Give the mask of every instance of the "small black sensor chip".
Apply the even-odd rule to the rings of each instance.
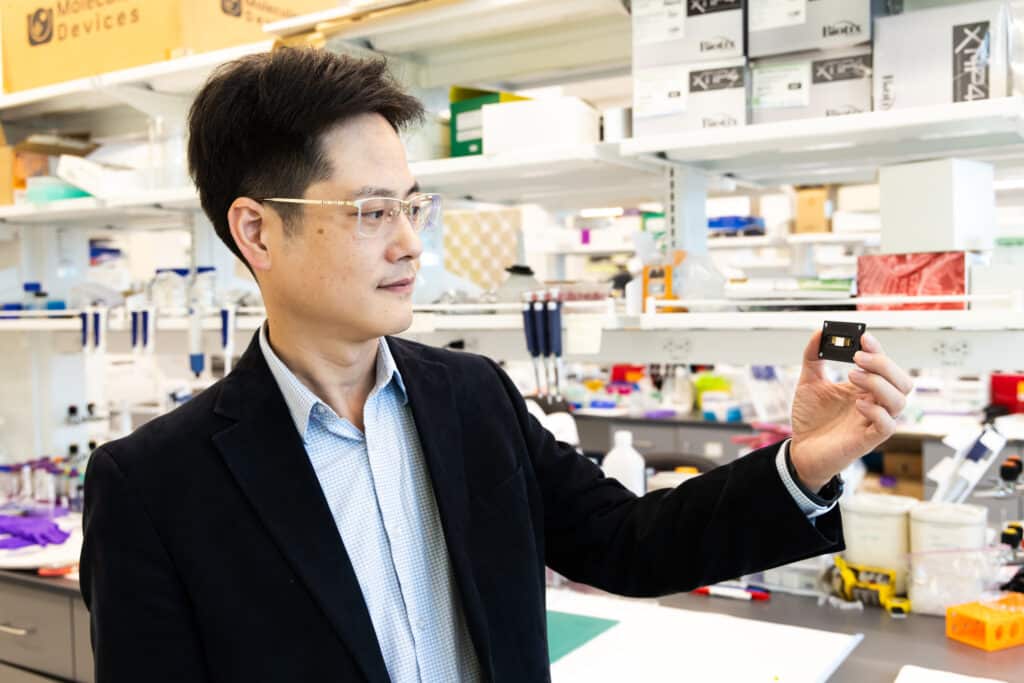
[[[861,348],[861,337],[866,329],[866,325],[858,323],[827,321],[823,324],[821,341],[818,356],[821,359],[850,363],[854,363],[854,356]]]

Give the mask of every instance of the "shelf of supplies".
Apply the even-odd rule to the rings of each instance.
[[[56,224],[72,223],[84,225],[109,225],[119,227],[152,228],[173,227],[180,223],[182,210],[199,210],[199,202],[194,187],[147,191],[118,199],[104,200],[92,197],[70,199],[38,204],[19,204],[0,207],[0,222],[15,225]]]
[[[617,144],[602,143],[556,149],[528,149],[520,152],[491,155],[480,155],[414,162],[409,165],[424,191],[438,192],[451,199],[465,198],[483,202],[510,204],[536,203],[549,208],[578,208],[584,206],[609,206],[628,205],[659,198],[662,192],[663,180],[661,166],[619,157]]]
[[[195,93],[218,66],[244,56],[270,51],[274,41],[268,40],[200,54],[187,56],[87,77],[0,96],[0,120],[11,121],[51,114],[64,114],[101,109],[123,105],[122,100],[112,96],[106,89],[122,86],[134,86],[159,93],[184,95]]]
[[[630,18],[621,0],[464,0],[457,2],[430,0],[372,12],[359,8],[342,7],[266,24],[264,31],[284,38],[316,30],[327,36],[330,48],[337,42],[369,48],[415,69],[416,76],[408,81],[425,88],[468,83],[502,84],[508,90],[528,79],[551,79],[561,74],[577,77],[581,72],[598,73],[616,69],[627,73],[631,60]]]
[[[623,143],[623,153],[631,155],[658,155],[718,174],[728,174],[743,180],[761,183],[788,183],[836,181],[871,177],[879,166],[945,156],[962,156],[985,159],[995,159],[1024,154],[1024,97],[1015,96],[1007,98],[910,108],[905,109],[697,131],[627,141]]]
[[[1016,368],[1021,364],[1019,349],[1024,345],[1024,314],[1011,311],[942,311],[845,311],[749,312],[662,314],[641,316],[566,315],[564,337],[567,359],[593,363],[644,362],[800,365],[803,350],[812,334],[826,319],[862,322],[879,338],[889,355],[906,368],[955,367],[970,371]],[[424,343],[442,346],[457,342],[467,350],[505,360],[528,360],[519,316],[502,315],[459,320],[462,316],[434,316],[450,318],[442,328],[432,324],[434,319],[422,318],[403,335]],[[581,350],[579,339],[589,348]]]

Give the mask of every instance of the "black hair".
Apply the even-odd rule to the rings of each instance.
[[[276,196],[301,197],[311,184],[329,178],[334,170],[322,147],[322,137],[334,127],[355,116],[371,113],[382,115],[397,132],[422,119],[424,111],[421,101],[406,92],[392,77],[383,58],[360,59],[309,48],[281,48],[271,52],[247,56],[216,69],[197,96],[189,113],[188,161],[191,175],[199,193],[201,204],[220,238],[237,257],[245,262],[231,235],[227,214],[235,199],[243,196],[259,199]],[[273,207],[281,216],[287,230],[293,230],[302,206],[277,204]]]

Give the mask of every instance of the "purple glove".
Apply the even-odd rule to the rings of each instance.
[[[62,530],[50,519],[38,517],[5,516],[0,514],[0,534],[7,534],[16,539],[27,541],[31,544],[44,546],[53,544],[58,545],[66,541],[70,534]]]
[[[0,539],[0,550],[14,550],[36,545],[30,541],[21,538],[11,536]]]

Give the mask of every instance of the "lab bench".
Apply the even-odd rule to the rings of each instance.
[[[0,571],[0,681],[7,683],[36,683],[55,680],[68,680],[93,683],[94,677],[89,628],[89,614],[81,597],[78,582],[64,579],[44,579],[25,572]]]
[[[943,618],[911,614],[907,619],[893,619],[880,609],[867,608],[862,612],[819,607],[814,599],[775,593],[769,602],[745,602],[685,594],[672,595],[659,601],[664,606],[703,612],[713,612],[762,621],[866,636],[831,679],[832,683],[856,683],[894,680],[900,668],[906,664],[1010,681],[1019,680],[1022,647],[991,654],[945,638]],[[0,633],[0,681],[7,683],[42,683],[55,680],[94,681],[88,616],[76,582],[59,579],[42,579],[26,573],[0,571],[0,625],[29,632],[24,636]],[[685,674],[685,655],[680,660],[680,673]]]

